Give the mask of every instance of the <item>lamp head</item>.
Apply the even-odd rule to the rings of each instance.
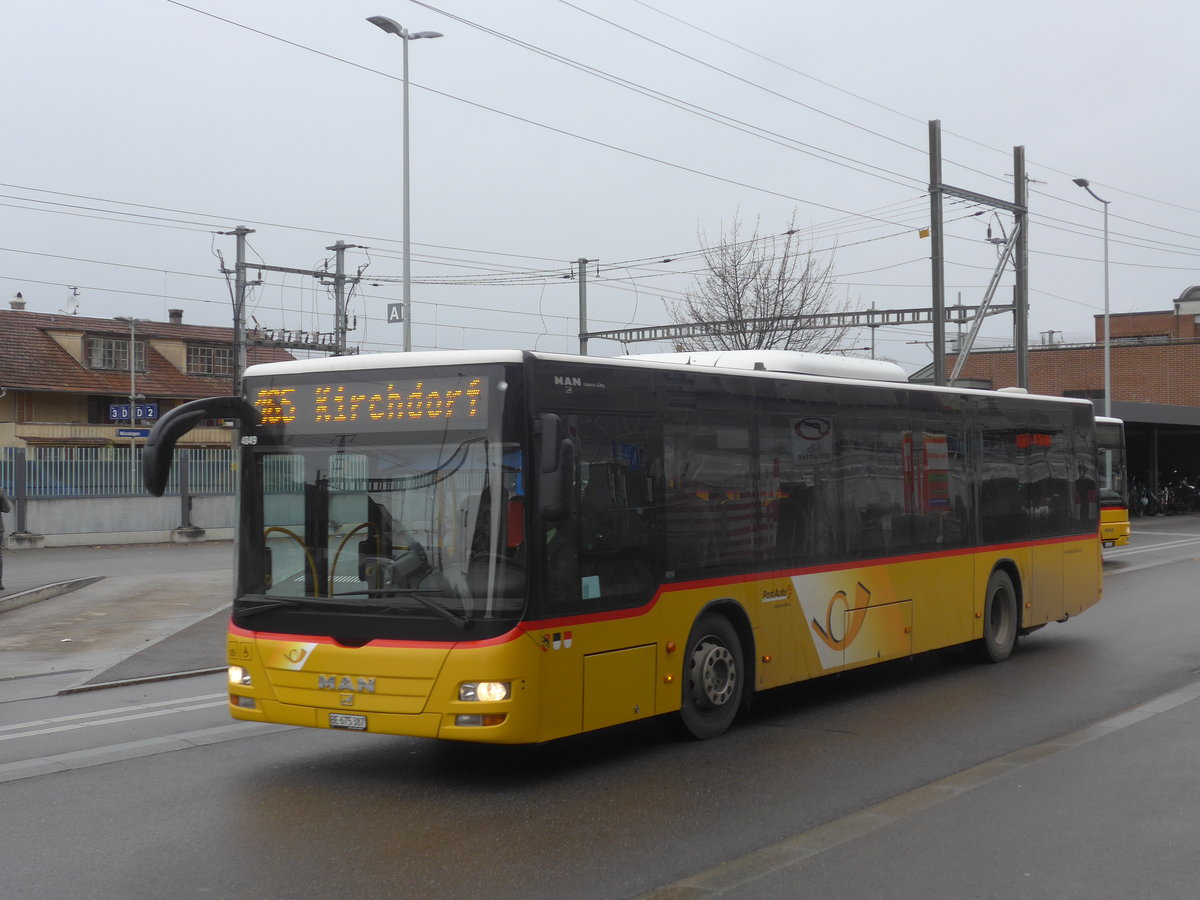
[[[386,32],[405,37],[404,29],[393,19],[383,16],[372,16],[367,18],[367,21],[375,25]]]
[[[1082,178],[1076,178],[1072,180],[1076,185],[1086,189],[1091,185],[1088,179]]]

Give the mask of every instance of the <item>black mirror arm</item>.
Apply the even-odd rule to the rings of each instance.
[[[253,427],[258,424],[258,414],[254,407],[241,397],[227,396],[190,401],[171,410],[158,420],[152,429],[145,446],[143,456],[143,482],[147,491],[154,496],[163,496],[169,475],[174,449],[178,439],[204,420],[234,418],[246,426]]]

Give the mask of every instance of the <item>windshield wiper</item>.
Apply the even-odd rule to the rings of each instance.
[[[253,606],[243,607],[239,607],[238,614],[247,616],[282,607],[296,607],[307,601],[296,598],[287,598],[264,596],[262,601]]]
[[[405,589],[387,588],[334,594],[333,597],[344,597],[365,596],[372,599],[393,598],[408,598],[414,600],[458,627],[465,629],[471,622],[471,617],[458,614],[433,600],[427,595],[434,594],[445,594],[441,589]],[[382,611],[398,609],[392,606],[385,606]]]

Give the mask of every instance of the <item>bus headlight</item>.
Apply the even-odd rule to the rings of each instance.
[[[483,681],[462,683],[459,690],[459,700],[470,702],[490,702],[506,700],[511,697],[511,682]]]
[[[252,686],[252,679],[249,670],[243,667],[237,666],[230,666],[228,670],[229,683],[232,685]]]

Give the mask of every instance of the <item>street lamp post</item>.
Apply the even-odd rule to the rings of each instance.
[[[1100,197],[1091,189],[1089,180],[1077,177],[1073,182],[1088,192],[1092,197],[1103,205],[1103,233],[1104,285],[1103,342],[1104,390],[1104,415],[1112,416],[1111,344],[1110,329],[1109,269],[1109,231],[1108,227],[1109,201]]]
[[[431,31],[409,32],[392,19],[384,16],[373,16],[366,19],[387,33],[394,34],[403,40],[403,80],[402,184],[403,230],[403,349],[406,353],[412,349],[411,323],[412,319],[411,298],[410,211],[409,162],[409,100],[408,45],[411,40],[442,37],[442,33]]]

